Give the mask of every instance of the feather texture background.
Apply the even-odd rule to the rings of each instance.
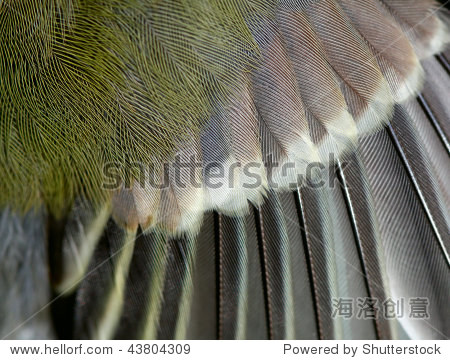
[[[50,276],[41,276],[45,285],[22,316],[8,318],[0,327],[0,335],[8,337],[118,338],[321,339],[438,339],[450,337],[449,176],[448,148],[450,75],[445,45],[450,41],[448,13],[433,1],[368,0],[192,1],[122,1],[111,3],[86,1],[5,2],[0,2],[0,75],[1,185],[2,223],[4,254],[20,249],[28,236],[42,274],[48,263]],[[15,279],[5,276],[20,260],[0,265],[1,289],[11,299],[33,290],[35,281],[16,271]],[[382,303],[426,298],[430,318],[411,319],[411,311],[389,318]],[[376,300],[375,318],[335,316],[338,299]],[[37,334],[22,335],[16,325],[53,298],[52,313],[44,311],[33,326]],[[103,187],[104,165],[110,163],[117,166],[118,186],[109,192]],[[0,311],[25,305],[25,298],[15,305],[10,301],[0,305]],[[166,182],[166,188],[153,187],[151,179]],[[42,209],[20,216],[32,207]]]

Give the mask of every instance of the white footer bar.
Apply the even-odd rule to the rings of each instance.
[[[99,341],[50,341],[46,340],[32,341],[22,341],[2,340],[0,344],[0,359],[59,359],[92,358],[100,356],[104,359],[130,359],[134,358],[173,359],[183,358],[202,359],[215,359],[237,360],[243,357],[254,357],[259,360],[268,359],[368,359],[450,359],[450,341],[444,341]]]

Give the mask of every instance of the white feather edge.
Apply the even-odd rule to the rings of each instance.
[[[261,163],[261,169],[254,174],[262,178],[261,185],[253,189],[244,188],[243,184],[248,183],[248,179],[242,171],[236,171],[233,179],[238,186],[234,188],[214,189],[205,185],[196,191],[195,200],[183,208],[178,227],[174,231],[175,235],[184,233],[197,234],[201,226],[204,212],[215,210],[230,216],[241,216],[249,213],[249,202],[257,206],[261,204],[269,188],[279,191],[285,191],[291,189],[294,184],[298,184],[299,175],[305,174],[306,167],[313,162],[317,162],[327,165],[329,151],[333,152],[338,156],[354,146],[357,136],[370,134],[377,131],[391,120],[394,103],[402,103],[417,95],[423,84],[424,72],[418,60],[415,71],[396,89],[392,89],[384,77],[381,83],[373,101],[359,118],[354,119],[346,112],[342,113],[336,120],[326,125],[329,134],[316,146],[308,139],[301,139],[289,149],[289,157],[272,174],[270,182],[261,159],[256,159],[255,163]],[[135,195],[140,224],[147,231],[157,226],[163,225],[156,222],[157,217],[155,213],[158,200],[158,191],[136,188]],[[427,54],[420,54],[421,58],[430,56],[443,50],[450,41],[447,23],[440,19],[438,31],[430,44]],[[223,178],[215,179],[228,185],[229,172],[225,172]],[[229,158],[224,163],[224,168],[228,169],[231,164],[235,163],[235,159]],[[294,164],[293,168],[289,167],[286,172],[281,170],[286,163]],[[277,183],[277,187],[270,186]],[[147,221],[150,217],[154,221]]]
[[[412,41],[413,45],[416,49],[419,56],[421,60],[432,56],[443,51],[450,42],[450,20],[441,16],[435,15],[438,21],[438,28],[435,35],[427,45],[429,45],[425,48]]]

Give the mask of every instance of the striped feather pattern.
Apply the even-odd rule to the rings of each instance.
[[[15,237],[19,248],[28,233],[41,241],[35,248],[41,250],[47,236],[49,256],[37,259],[42,274],[47,260],[54,293],[39,293],[39,300],[31,305],[32,311],[46,301],[53,301],[50,314],[28,324],[37,331],[45,323],[46,337],[136,339],[445,339],[450,337],[449,184],[448,53],[432,55],[444,49],[448,36],[444,11],[436,15],[437,6],[434,1],[367,0],[280,0],[272,17],[262,11],[247,20],[250,33],[260,52],[260,60],[247,72],[237,65],[229,95],[214,103],[201,133],[179,140],[167,168],[162,163],[146,170],[144,179],[137,178],[114,192],[110,203],[100,210],[81,197],[66,218],[56,219],[42,215],[20,217],[4,209],[0,218],[0,234],[6,234],[7,246],[0,246],[0,258],[5,258]],[[10,337],[34,337],[16,327],[18,316],[0,324],[0,334]],[[430,317],[415,319],[408,303],[413,299],[426,299]],[[337,306],[342,299],[353,301],[353,317],[339,316]],[[385,303],[403,303],[404,315],[389,316]],[[2,292],[12,283],[2,262],[0,269]],[[17,287],[7,293],[12,297],[23,284],[22,274],[16,270]],[[193,172],[181,165],[179,161],[198,163]],[[152,187],[151,179],[168,183],[165,188]],[[211,173],[211,164],[226,169],[223,173]],[[210,49],[203,42],[201,55],[207,59]],[[11,269],[18,269],[19,258],[12,258]],[[361,302],[372,316],[361,316]],[[210,184],[215,179],[225,184],[216,188]],[[253,187],[243,186],[254,183],[255,175],[261,180]]]
[[[142,190],[138,183],[133,191],[137,200],[139,223],[146,229],[161,227],[175,234],[189,232],[196,236],[200,227],[203,211],[215,210],[230,215],[243,215],[249,212],[248,201],[259,207],[267,190],[295,189],[305,175],[309,164],[319,162],[326,164],[330,161],[329,154],[341,155],[356,147],[357,137],[379,130],[392,118],[395,102],[403,102],[415,96],[420,89],[424,73],[418,59],[423,57],[417,47],[417,42],[433,42],[439,51],[448,40],[441,34],[447,23],[434,13],[438,7],[431,1],[409,4],[407,12],[397,1],[371,0],[363,3],[351,0],[321,0],[317,1],[281,1],[276,9],[276,19],[260,16],[250,23],[250,29],[261,52],[261,60],[249,76],[243,73],[228,101],[218,105],[208,121],[200,139],[192,138],[189,144],[181,143],[176,154],[187,162],[191,156],[204,170],[199,172],[199,166],[195,167],[197,187],[178,191],[174,187],[173,175],[166,174],[171,180],[168,188]],[[434,101],[429,102],[445,116],[445,100],[427,93]],[[425,29],[418,19],[419,12],[426,12],[433,27]],[[246,175],[245,166],[260,180],[258,186],[246,187],[248,183],[253,184],[253,177]],[[161,165],[152,170],[160,180],[166,175]],[[190,187],[186,169],[180,178]],[[222,173],[218,175],[205,171],[220,167]],[[409,25],[418,31],[414,37],[408,32]],[[171,168],[177,168],[177,161],[169,162]],[[428,81],[446,84],[435,80],[431,74]],[[426,72],[436,74],[442,69],[431,70]]]

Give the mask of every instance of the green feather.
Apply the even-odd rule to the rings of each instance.
[[[270,14],[274,5],[271,1],[253,0],[123,0],[119,1],[75,0],[2,0],[0,5],[0,171],[3,175],[0,179],[0,206],[8,204],[14,208],[25,210],[43,202],[56,215],[64,213],[76,197],[83,196],[95,203],[104,202],[110,195],[101,188],[103,165],[108,162],[119,164],[125,169],[134,163],[157,164],[170,158],[179,142],[199,132],[214,106],[227,98],[239,80],[240,74],[255,65],[259,57],[259,50],[248,28],[258,16]]]

